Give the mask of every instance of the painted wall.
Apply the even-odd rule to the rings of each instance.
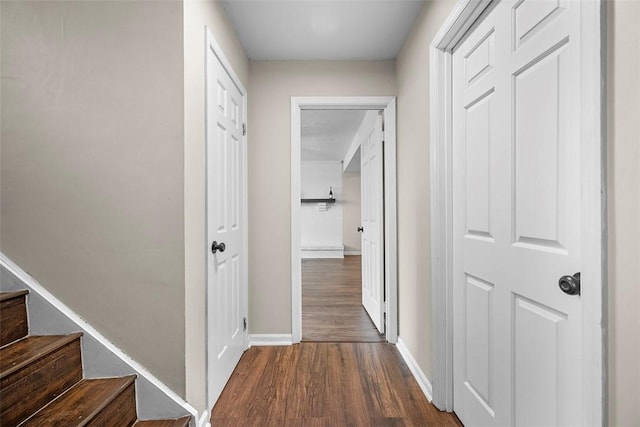
[[[290,97],[295,96],[340,96],[395,95],[395,82],[394,61],[250,61],[249,114],[250,119],[248,157],[249,167],[249,252],[250,334],[270,334],[291,333],[291,321],[290,174]]]
[[[343,192],[342,200],[343,210],[343,230],[342,232],[345,254],[349,255],[349,252],[359,253],[361,250],[361,234],[356,230],[361,224],[361,185],[360,181],[361,177],[360,172],[346,172],[342,174]]]
[[[185,225],[184,232],[185,294],[186,356],[186,390],[187,400],[200,411],[206,409],[206,374],[205,259],[204,252],[207,247],[205,235],[205,127],[204,119],[205,93],[205,26],[207,26],[222,49],[238,77],[246,87],[248,82],[249,66],[247,58],[234,30],[219,1],[186,0],[183,5],[184,21],[184,177],[184,211]]]
[[[0,250],[29,273],[87,321],[176,392],[185,395],[183,189],[183,55],[181,3],[136,1],[48,2],[1,2],[1,108],[2,112],[1,205]]]
[[[616,0],[608,3],[608,149],[609,267],[608,309],[609,315],[609,392],[610,426],[640,426],[640,316],[637,311],[640,299],[640,88],[637,83],[640,72],[640,2]]]
[[[398,232],[399,334],[426,375],[432,379],[431,360],[431,313],[429,309],[431,302],[430,274],[430,184],[429,135],[430,131],[429,86],[429,44],[452,9],[455,1],[432,1],[425,4],[416,20],[416,24],[398,56],[396,64],[398,96],[397,118],[398,170]]]
[[[329,189],[331,188],[336,202],[332,204],[326,203],[326,211],[318,210],[318,203],[301,203],[301,245],[302,249],[342,248],[343,211],[342,162],[314,161],[301,162],[301,198],[324,198],[329,197]],[[313,252],[308,254],[313,257]],[[342,250],[338,253],[342,256]]]

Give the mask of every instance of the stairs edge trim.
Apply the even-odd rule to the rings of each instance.
[[[133,370],[137,375],[142,377],[156,388],[169,399],[182,408],[197,420],[200,414],[198,410],[180,396],[166,385],[139,363],[126,354],[116,346],[103,335],[71,309],[42,286],[39,282],[10,259],[7,255],[0,251],[0,266],[5,268],[25,285],[29,288],[29,291],[37,294],[65,316],[80,329],[86,334],[95,340]]]

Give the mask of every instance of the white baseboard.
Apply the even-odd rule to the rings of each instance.
[[[305,259],[316,258],[344,258],[344,245],[339,245],[337,246],[306,246],[302,247],[300,252],[301,258]]]
[[[290,334],[251,334],[249,337],[249,347],[256,346],[288,346],[293,344],[292,335]]]
[[[430,403],[432,400],[432,386],[430,382],[406,346],[404,342],[401,337],[398,337],[396,346],[413,375],[421,389],[427,398]]]
[[[347,256],[361,256],[361,251],[359,250],[347,250],[349,251],[344,251],[344,255]]]
[[[210,416],[209,412],[206,410],[205,410],[200,418],[197,423],[198,427],[211,427],[209,416]]]
[[[301,250],[301,259],[339,259],[344,257],[343,251],[334,251],[312,250]]]
[[[4,254],[0,251],[0,264],[30,291],[28,299],[29,323],[29,332],[37,334],[70,333],[82,330],[83,369],[86,378],[127,375],[133,373],[138,375],[136,387],[139,416],[146,418],[184,416],[179,413],[171,413],[180,408],[198,420],[198,411],[152,374],[147,369],[127,355],[77,314],[48,291],[34,278],[22,269]],[[32,313],[32,308],[36,303],[40,313]],[[96,362],[89,360],[95,355]],[[44,323],[47,327],[38,326]],[[38,316],[37,321],[31,321]],[[147,393],[143,397],[140,393]]]

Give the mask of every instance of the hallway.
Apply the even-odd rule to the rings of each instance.
[[[303,343],[298,345],[278,347],[252,347],[244,354],[212,411],[211,422],[212,426],[386,426],[461,426],[455,415],[441,412],[428,402],[394,345],[383,343]]]
[[[395,346],[385,342],[384,335],[379,334],[361,304],[361,289],[360,256],[348,256],[343,259],[305,259],[302,264],[303,280],[303,342],[297,345],[278,347],[254,347],[245,352],[212,411],[211,426],[460,426],[455,415],[440,412],[429,403]]]
[[[342,259],[302,259],[302,341],[327,342],[385,342],[384,335],[379,334],[362,305],[361,274],[361,256],[346,256]]]

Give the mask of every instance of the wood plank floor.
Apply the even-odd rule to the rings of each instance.
[[[385,343],[302,343],[294,346],[276,347],[251,347],[243,356],[212,411],[211,426],[461,426],[455,415],[440,412],[427,401],[395,346]]]
[[[303,259],[302,264],[302,340],[317,342],[384,342],[385,338],[377,330],[364,309],[361,302],[361,256],[346,256],[342,259]]]

